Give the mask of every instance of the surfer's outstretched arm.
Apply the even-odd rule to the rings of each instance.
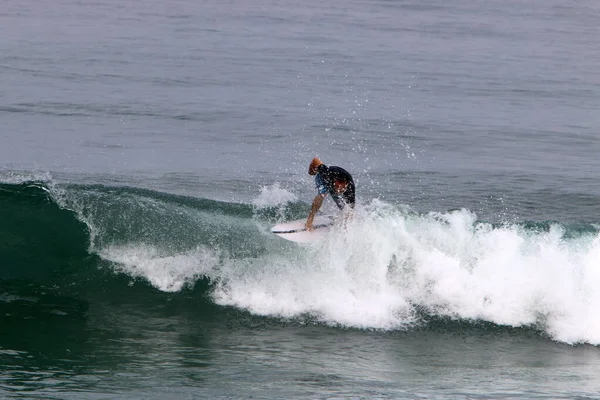
[[[311,208],[311,210],[308,216],[305,224],[305,228],[310,231],[314,230],[313,229],[313,222],[314,218],[321,206],[325,197],[325,195],[321,194],[317,194],[314,199]]]

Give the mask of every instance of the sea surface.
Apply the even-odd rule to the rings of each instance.
[[[227,1],[7,0],[0,2],[0,398],[65,399],[600,399],[600,2],[544,0],[473,1],[469,0]],[[352,172],[358,190],[355,218],[314,245],[298,245],[270,234],[273,224],[306,217],[315,191],[307,166],[314,156]],[[336,214],[332,199],[325,199],[322,214]]]

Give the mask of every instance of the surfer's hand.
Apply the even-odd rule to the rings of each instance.
[[[307,222],[306,221],[305,228],[307,231],[311,231],[313,230],[313,226],[312,222]]]

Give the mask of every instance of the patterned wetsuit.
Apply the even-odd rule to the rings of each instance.
[[[355,187],[352,176],[347,171],[340,167],[334,166],[328,167],[322,163],[317,169],[317,173],[315,177],[315,183],[319,194],[325,194],[329,193],[340,209],[342,209],[346,206],[354,207],[355,201]],[[347,185],[345,191],[341,193],[337,193],[335,190],[334,184],[337,180],[348,184]]]

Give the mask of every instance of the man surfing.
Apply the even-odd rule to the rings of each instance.
[[[343,212],[348,213],[354,208],[355,202],[355,187],[352,176],[347,171],[340,167],[334,166],[327,167],[318,157],[314,157],[309,166],[308,173],[315,176],[315,182],[317,193],[312,203],[311,210],[306,220],[305,227],[308,231],[313,231],[313,222],[314,218],[321,206],[326,195],[330,194],[335,203]]]

